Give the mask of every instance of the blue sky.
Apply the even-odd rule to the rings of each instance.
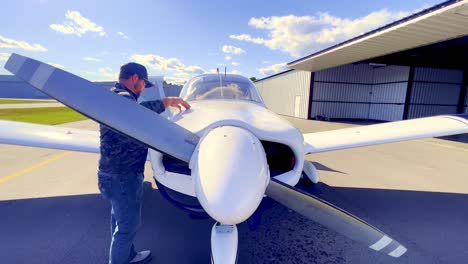
[[[120,65],[130,61],[136,61],[146,65],[151,75],[164,75],[168,82],[181,83],[198,74],[212,72],[218,68],[249,77],[255,76],[259,79],[284,70],[287,63],[409,15],[415,12],[442,2],[431,0],[341,0],[313,1],[309,0],[221,1],[141,0],[126,1],[94,0],[17,0],[3,2],[0,20],[0,74],[9,74],[3,67],[9,55],[13,52],[49,63],[87,79],[95,81],[102,80],[112,81],[116,79]]]

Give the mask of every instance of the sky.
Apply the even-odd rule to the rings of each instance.
[[[199,74],[215,72],[218,67],[221,72],[233,73],[260,79],[285,70],[287,63],[324,49],[442,2],[431,0],[329,0],[325,1],[309,0],[267,0],[263,1],[249,0],[218,1],[204,0],[200,1],[186,0],[134,0],[130,1],[110,0],[0,0],[3,12],[0,17],[0,74],[11,74],[2,67],[12,52],[42,61],[92,81],[116,81],[121,65],[131,61],[141,63],[147,67],[150,75],[163,75],[167,82],[181,84]]]

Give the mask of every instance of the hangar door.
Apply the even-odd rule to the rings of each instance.
[[[429,116],[444,114],[457,114],[457,106],[461,92],[463,77],[463,70],[453,69],[446,69],[430,68],[416,67],[414,70],[414,75],[411,90],[411,98],[408,111],[407,119]]]
[[[367,64],[350,64],[317,72],[314,75],[314,80],[312,90],[312,104],[310,116],[317,119],[367,119],[387,121],[401,120],[403,115],[406,93],[408,84],[409,66],[391,66],[377,67]]]

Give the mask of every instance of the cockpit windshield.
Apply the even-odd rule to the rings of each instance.
[[[228,99],[226,100],[244,100],[257,102],[263,104],[262,100],[258,93],[256,88],[250,80],[240,75],[226,74],[228,75],[220,74],[206,74],[191,79],[183,88],[180,95],[183,99],[188,101],[201,100]]]

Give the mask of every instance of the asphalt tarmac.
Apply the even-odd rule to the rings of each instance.
[[[312,160],[319,170],[321,183],[301,188],[348,211],[382,230],[409,248],[405,255],[398,259],[383,255],[313,222],[278,204],[263,213],[261,226],[255,231],[250,231],[245,223],[239,225],[239,263],[448,263],[468,263],[468,144],[443,139],[426,139],[407,142],[309,155],[307,159]],[[92,154],[4,145],[0,145],[0,263],[107,263],[110,238],[110,205],[98,192],[96,174],[98,155]],[[144,189],[143,225],[136,238],[137,249],[150,249],[155,257],[152,263],[210,263],[210,233],[214,220],[192,219],[184,212],[168,203],[156,189],[148,163]],[[304,132],[322,131],[350,126],[349,124],[313,121],[287,118]],[[91,121],[82,121],[64,126],[95,129],[97,125]]]

